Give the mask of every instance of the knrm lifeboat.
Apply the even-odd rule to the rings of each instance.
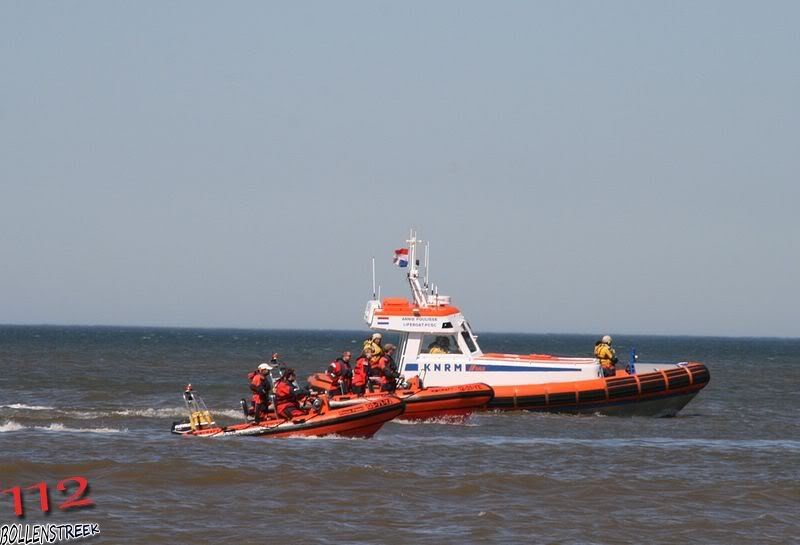
[[[617,368],[615,376],[604,377],[600,363],[596,358],[563,357],[543,354],[518,355],[483,352],[474,333],[461,311],[451,304],[450,297],[441,295],[427,283],[427,247],[424,284],[420,278],[419,263],[416,254],[418,241],[413,231],[406,248],[396,251],[400,265],[409,267],[407,276],[412,295],[411,300],[400,298],[371,299],[367,304],[364,317],[371,330],[399,335],[399,372],[407,377],[417,376],[426,387],[449,387],[473,383],[483,383],[492,387],[495,396],[485,405],[490,409],[539,411],[620,415],[674,416],[710,381],[710,373],[706,366],[699,362],[641,363],[633,359],[625,370]]]

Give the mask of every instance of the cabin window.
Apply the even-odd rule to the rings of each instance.
[[[422,339],[421,349],[421,353],[440,354],[460,354],[461,351],[455,338],[451,335],[427,335]]]
[[[477,347],[469,331],[466,326],[462,326],[462,330],[461,334],[471,354],[477,351]]]

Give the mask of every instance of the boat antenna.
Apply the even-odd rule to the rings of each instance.
[[[375,266],[375,258],[373,255],[372,260],[372,286],[373,300],[376,300],[376,287]]]
[[[412,228],[410,232],[410,237],[407,241],[410,247],[410,257],[411,265],[408,272],[408,278],[414,299],[414,304],[423,308],[427,307],[426,298],[422,287],[419,280],[419,260],[417,259],[416,248],[417,243],[422,242],[416,238],[416,234]]]
[[[426,241],[425,248],[425,282],[424,286],[426,290],[430,287],[429,284],[429,254],[430,256],[429,247],[429,242]]]

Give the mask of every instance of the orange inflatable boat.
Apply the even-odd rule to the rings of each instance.
[[[477,383],[440,387],[422,387],[416,377],[405,388],[399,388],[392,394],[405,402],[405,411],[396,418],[403,420],[427,420],[440,419],[457,421],[466,419],[471,413],[486,406],[494,396],[494,390],[484,383]],[[366,393],[363,397],[352,395],[335,395],[329,401],[331,407],[353,406],[390,396],[385,392]],[[309,377],[308,382],[310,387],[320,391],[328,391],[331,387],[331,377],[324,373],[317,373]]]
[[[257,422],[249,421],[228,426],[218,426],[203,402],[190,387],[184,393],[184,399],[190,412],[189,420],[173,423],[172,433],[183,435],[204,437],[245,436],[253,437],[274,438],[297,436],[318,436],[335,435],[345,437],[370,438],[388,421],[402,414],[405,405],[402,400],[394,396],[385,396],[360,404],[338,408],[330,407],[325,399],[317,398],[310,405],[308,414],[288,420],[276,417],[273,413],[268,419]]]

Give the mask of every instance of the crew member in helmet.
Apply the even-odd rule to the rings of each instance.
[[[300,408],[300,400],[303,391],[295,386],[296,375],[293,368],[287,368],[275,385],[276,411],[280,416],[290,421],[293,417],[308,414]]]
[[[341,356],[332,362],[325,373],[331,378],[331,386],[329,391],[329,395],[349,394],[351,390],[352,376],[352,371],[350,367],[351,355],[350,351],[344,351]]]
[[[370,372],[372,353],[372,348],[366,347],[361,356],[357,359],[353,373],[351,389],[352,387],[352,392],[360,396],[363,396],[366,390]]]
[[[272,381],[270,376],[270,372],[273,366],[267,363],[260,363],[256,370],[248,375],[250,382],[249,386],[252,392],[252,402],[254,419],[257,422],[268,415],[269,397],[272,391]]]
[[[371,363],[375,363],[380,356],[381,356],[383,352],[382,341],[382,335],[377,332],[372,335],[370,339],[365,340],[363,344],[363,348],[365,351],[368,347],[372,352],[372,359]]]
[[[612,341],[612,337],[608,335],[604,335],[601,340],[596,343],[594,350],[594,355],[599,361],[602,367],[603,375],[605,377],[613,376],[616,374],[616,370],[615,366],[618,360],[614,350],[611,346]]]

